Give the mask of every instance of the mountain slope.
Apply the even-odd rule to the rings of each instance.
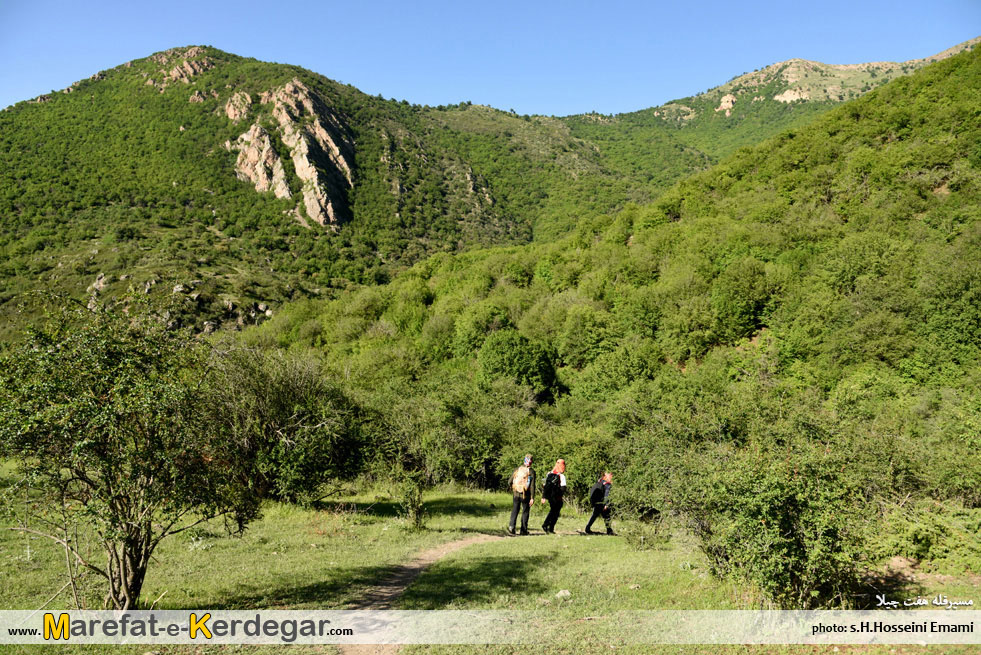
[[[820,425],[817,434],[867,434],[876,456],[918,437],[940,450],[899,451],[911,472],[896,487],[951,494],[979,505],[977,469],[964,477],[948,466],[965,455],[977,438],[971,427],[981,416],[975,392],[981,379],[981,268],[974,253],[981,244],[981,128],[981,52],[969,52],[931,66],[840,107],[808,127],[741,152],[709,170],[679,183],[652,205],[628,208],[554,243],[439,256],[419,264],[388,285],[357,291],[331,303],[298,305],[246,337],[255,343],[314,349],[347,385],[378,401],[381,412],[459,404],[432,419],[451,441],[491,437],[458,433],[481,393],[480,412],[509,416],[507,425],[486,428],[496,441],[454,458],[430,461],[431,475],[463,478],[498,461],[502,472],[530,430],[560,451],[593,461],[598,443],[610,448],[602,460],[632,474],[637,490],[652,488],[634,453],[652,446],[645,435],[671,425],[692,442],[737,444],[769,434],[768,412],[796,406]],[[864,422],[871,412],[889,422],[888,439]],[[852,453],[863,466],[876,467],[866,454]]]
[[[56,289],[78,298],[135,291],[183,298],[179,319],[209,330],[218,325],[254,323],[285,300],[333,293],[351,285],[379,283],[432,253],[555,239],[630,202],[649,203],[677,180],[707,167],[719,152],[764,138],[830,107],[832,103],[735,102],[731,117],[707,109],[687,123],[664,120],[660,109],[616,117],[584,116],[561,119],[517,115],[467,103],[433,108],[383,100],[296,67],[246,59],[211,48],[196,46],[169,50],[104,71],[64,90],[0,111],[0,146],[7,155],[0,164],[0,308],[28,289]],[[756,77],[767,91],[779,95],[793,76],[784,65]],[[707,107],[724,91],[738,96],[751,82],[737,80],[697,100]]]
[[[526,242],[540,225],[542,234],[563,232],[578,219],[611,210],[629,198],[650,199],[663,185],[635,182],[599,165],[595,148],[572,136],[561,121],[517,116],[467,103],[453,107],[427,108],[371,97],[303,69],[242,58],[210,48],[196,46],[169,50],[101,72],[62,91],[0,111],[0,146],[8,155],[0,165],[0,251],[0,305],[29,288],[54,288],[78,297],[119,292],[129,287],[154,293],[181,284],[189,297],[187,320],[248,323],[262,314],[258,307],[361,283],[377,283],[428,254],[483,245]],[[707,163],[698,153],[666,164],[669,182]]]
[[[726,83],[698,95],[673,101],[661,106],[619,116],[616,120],[629,129],[667,127],[679,141],[716,159],[726,156],[741,147],[755,144],[786,129],[802,125],[836,105],[855,98],[894,79],[911,73],[925,66],[972,48],[981,41],[979,36],[930,57],[902,62],[876,62],[842,65],[833,65],[799,59],[775,63],[753,72],[738,76]]]
[[[981,50],[930,65],[833,110],[812,124],[736,153],[718,165],[677,184],[653,203],[581,225],[560,241],[432,257],[388,284],[347,294],[334,302],[295,304],[263,326],[240,335],[248,344],[312,359],[368,411],[359,423],[366,462],[388,473],[393,460],[435,482],[451,479],[492,487],[503,481],[524,452],[546,462],[565,457],[572,497],[583,498],[600,470],[614,471],[617,507],[651,517],[667,514],[685,517],[718,575],[733,576],[785,607],[846,606],[869,596],[864,570],[899,554],[958,574],[981,566],[981,550],[960,548],[981,517],[979,444],[981,366],[981,149]]]

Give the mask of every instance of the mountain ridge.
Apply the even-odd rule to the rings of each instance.
[[[614,118],[630,124],[661,125],[668,128],[687,145],[701,150],[716,160],[758,140],[752,134],[768,128],[772,133],[800,125],[833,106],[855,98],[893,79],[910,74],[926,65],[974,48],[981,41],[981,37],[976,37],[931,56],[900,62],[871,62],[852,64],[828,64],[797,58],[774,63],[752,72],[745,73],[702,93],[670,101],[658,106],[618,115]]]

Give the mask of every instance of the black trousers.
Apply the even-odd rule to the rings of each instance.
[[[548,499],[550,509],[543,523],[543,529],[547,532],[552,531],[553,532],[563,504],[562,498],[557,499]]]
[[[520,533],[528,533],[528,524],[530,509],[530,501],[521,496],[514,495],[513,500],[513,504],[509,524],[510,531],[514,532],[518,513],[520,508],[522,511]]]
[[[599,516],[603,517],[607,532],[612,532],[611,519],[610,521],[611,513],[608,507],[601,504],[593,506],[593,512],[584,530],[589,531],[593,523]]]

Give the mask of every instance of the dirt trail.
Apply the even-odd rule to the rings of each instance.
[[[400,566],[387,577],[376,585],[368,589],[360,600],[350,605],[347,609],[382,610],[391,609],[392,604],[425,569],[440,559],[456,551],[475,544],[504,539],[502,535],[478,534],[432,548],[421,552],[408,562]],[[399,645],[374,644],[372,645],[342,645],[338,647],[340,655],[392,655],[399,652]]]

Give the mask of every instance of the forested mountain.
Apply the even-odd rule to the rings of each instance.
[[[467,103],[435,108],[376,98],[294,66],[257,62],[206,47],[175,48],[98,73],[67,88],[0,111],[0,287],[0,306],[7,310],[20,292],[37,288],[55,289],[81,299],[133,289],[153,295],[177,293],[185,300],[180,319],[208,330],[219,324],[251,324],[286,300],[331,294],[354,285],[379,283],[432,253],[555,239],[630,202],[648,203],[683,176],[706,168],[717,155],[776,133],[789,123],[766,108],[775,103],[797,118],[827,109],[833,103],[736,102],[724,145],[716,137],[721,113],[680,122],[663,120],[667,107],[614,118],[521,116]],[[4,330],[18,322],[8,310]]]
[[[508,473],[523,451],[576,463],[568,475],[575,494],[584,492],[602,466],[617,471],[620,503],[644,515],[671,510],[686,516],[718,572],[750,579],[778,602],[795,607],[854,601],[848,594],[864,563],[895,553],[943,565],[981,567],[981,550],[958,539],[976,530],[981,516],[981,442],[981,259],[981,52],[975,49],[931,65],[832,110],[814,122],[737,153],[670,188],[655,201],[579,223],[574,232],[556,241],[428,258],[386,285],[344,293],[336,301],[296,303],[267,323],[241,335],[252,345],[313,359],[364,412],[356,421],[364,469],[397,461],[435,481],[452,479],[491,486]]]

